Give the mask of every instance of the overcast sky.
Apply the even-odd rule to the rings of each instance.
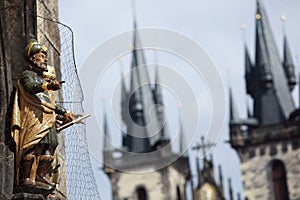
[[[138,27],[143,28],[152,27],[172,30],[186,36],[200,45],[215,64],[223,80],[225,89],[229,87],[228,80],[230,79],[234,97],[241,117],[246,117],[246,102],[250,99],[245,95],[244,72],[244,42],[248,46],[252,60],[254,60],[255,6],[255,0],[212,0],[208,1],[200,0],[188,0],[182,1],[166,0],[162,1],[156,0],[149,1],[141,0],[135,2]],[[79,70],[92,52],[104,42],[121,33],[133,30],[131,0],[114,0],[64,1],[60,0],[59,5],[59,11],[60,21],[72,28],[75,38],[75,53],[77,66]],[[282,14],[286,15],[285,29],[294,59],[295,66],[299,68],[299,62],[296,58],[300,53],[300,29],[299,24],[300,14],[299,10],[300,6],[299,0],[264,0],[265,6],[280,53],[282,56],[283,36],[283,23],[279,20]],[[233,180],[234,192],[243,191],[240,177],[239,160],[236,154],[225,141],[229,139],[228,122],[226,121],[216,147],[213,151],[215,166],[221,164],[223,168],[223,175],[227,184],[227,178],[231,177]],[[89,147],[96,159],[93,163],[101,196],[106,200],[110,199],[110,187],[106,177],[97,169],[102,164],[96,160],[101,160],[101,150],[97,144],[102,144],[100,135],[95,136],[90,127],[87,127],[89,142]],[[99,86],[101,91],[111,90],[110,85],[103,83]],[[99,99],[97,110],[98,115],[102,115],[102,103]],[[158,62],[165,64],[163,60],[167,58],[162,53],[157,58]],[[171,95],[165,90],[165,99],[171,99],[169,104],[173,104]],[[206,92],[204,85],[199,88],[204,97]],[[149,52],[147,59],[153,61],[153,53]],[[245,23],[246,29],[243,35],[240,28]],[[123,65],[128,65],[130,59],[125,57]],[[299,101],[296,97],[297,86],[294,93],[296,105]],[[113,130],[119,132],[114,125],[110,124]],[[209,102],[198,100],[201,105]],[[170,120],[177,120],[173,116],[169,116]],[[99,92],[99,97],[107,94]],[[227,89],[225,98],[228,98]],[[200,114],[209,116],[209,113]],[[228,70],[231,78],[228,78]],[[85,99],[87,103],[91,99]],[[188,126],[187,121],[183,125]],[[114,121],[109,118],[110,123]],[[94,141],[99,139],[99,142]]]

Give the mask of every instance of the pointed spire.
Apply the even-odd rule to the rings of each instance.
[[[231,86],[229,89],[229,99],[230,115],[230,124],[233,124],[237,122],[238,120],[238,116],[237,107],[236,109],[234,101]]]
[[[264,87],[268,88],[271,87],[272,77],[270,66],[266,44],[264,34],[265,27],[262,19],[264,19],[265,18],[263,10],[262,3],[258,0],[257,1],[256,24],[256,67],[258,67],[260,76],[260,81],[262,81],[264,85]]]
[[[135,0],[132,0],[132,13],[134,26],[134,30],[138,29],[137,28],[136,12],[136,9]]]
[[[121,114],[123,122],[126,124],[129,122],[127,121],[129,117],[128,114],[129,114],[128,107],[129,107],[128,103],[128,94],[125,83],[124,77],[123,66],[123,62],[121,57],[119,58],[120,66],[120,71],[121,83]]]
[[[264,87],[266,88],[270,88],[272,83],[272,76],[269,62],[267,58],[267,54],[265,48],[266,48],[264,43],[263,40],[263,36],[259,36],[261,35],[259,33],[257,37],[256,50],[256,66],[259,70],[259,78],[260,82],[262,82]],[[258,26],[260,26],[259,24]],[[259,27],[258,29],[260,29]]]
[[[246,28],[246,24],[242,24],[241,26],[242,34],[244,42],[245,58],[245,73],[246,85],[247,93],[253,96],[253,67],[246,43],[246,33],[245,35]]]
[[[287,39],[286,34],[284,37],[284,43],[283,60],[283,65],[286,77],[288,79],[288,83],[290,91],[292,91],[293,90],[295,85],[296,85],[295,68],[293,62],[292,56],[289,45]]]
[[[219,187],[222,193],[223,193],[223,180],[222,169],[221,165],[218,166],[219,174]]]
[[[229,177],[228,181],[229,195],[229,200],[233,200],[233,193],[231,180]]]
[[[237,200],[241,200],[241,195],[238,191],[237,196]]]
[[[110,135],[107,121],[106,106],[105,100],[106,102],[106,97],[104,97],[102,98],[103,102],[103,133],[104,131],[103,145],[104,151],[109,151],[113,150],[113,147],[112,147]]]
[[[245,73],[246,85],[247,93],[251,95],[252,96],[254,96],[253,85],[253,67],[249,54],[247,46],[245,44]]]
[[[200,164],[200,160],[197,154],[196,159],[196,169],[198,177],[197,176],[198,187],[201,183],[201,171]]]
[[[180,136],[179,147],[179,152],[184,154],[182,155],[186,157],[187,155],[188,157],[188,150],[185,148],[187,147],[186,144],[186,140],[183,129],[183,122],[181,116],[181,107],[179,107],[179,129],[180,133],[179,131]]]
[[[287,38],[285,28],[286,15],[281,15],[282,26],[284,38],[283,63],[283,65],[286,77],[288,79],[288,83],[290,91],[292,91],[293,90],[295,85],[296,85],[295,66],[294,66],[291,52],[289,44]]]
[[[263,0],[257,0],[256,23],[256,57],[254,71],[253,83],[255,83],[254,88],[255,94],[252,96],[254,101],[254,117],[258,120],[260,124],[269,124],[286,120],[294,109],[294,105],[292,97],[289,90],[288,81],[281,63],[278,50],[272,33],[262,1]]]
[[[153,99],[153,95],[146,63],[144,54],[140,40],[138,36],[138,32],[136,24],[135,11],[134,12],[134,23],[133,40],[132,51],[131,76],[130,89],[128,93],[129,95],[129,108],[130,120],[126,123],[128,135],[124,138],[125,142],[128,146],[129,151],[134,152],[150,152],[158,140],[159,142],[160,135],[158,134],[159,130],[159,124],[157,114],[155,109],[150,109],[155,106]],[[135,6],[133,0],[133,11]]]
[[[184,152],[185,150],[186,144],[184,143],[186,143],[184,134],[183,130],[183,126],[181,121],[180,123],[180,131],[179,129],[180,133],[179,132],[180,136],[180,144],[179,148],[180,152]]]
[[[121,132],[122,138],[122,149],[127,150],[129,149],[129,140],[127,139],[126,130],[128,125],[130,122],[131,118],[129,114],[129,103],[128,94],[125,83],[124,69],[122,57],[119,58],[120,68],[121,87],[121,115],[123,123],[122,125],[123,125]],[[124,127],[125,125],[126,127]]]
[[[198,155],[196,158],[196,168],[199,174],[200,170],[200,163]]]
[[[161,84],[160,83],[159,71],[158,62],[157,51],[158,50],[154,49],[154,54],[155,62],[154,60],[155,66],[155,79],[153,91],[154,102],[156,106],[157,116],[159,124],[161,128],[160,135],[161,140],[169,140],[169,137],[167,131],[167,127],[164,109],[164,104],[163,100]]]

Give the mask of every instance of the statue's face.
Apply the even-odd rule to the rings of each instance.
[[[38,64],[42,64],[47,65],[47,55],[45,53],[41,52],[40,52],[36,54],[35,55],[35,62]]]
[[[44,52],[40,52],[36,54],[35,54],[33,58],[34,65],[35,69],[42,73],[43,71],[47,71],[47,56]]]

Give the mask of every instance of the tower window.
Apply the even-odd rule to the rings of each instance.
[[[274,199],[277,200],[283,200],[281,199],[289,200],[288,189],[286,179],[286,174],[285,167],[283,162],[279,160],[273,160],[271,163],[270,168],[271,166],[271,173],[273,185]]]
[[[138,200],[147,200],[148,199],[147,196],[147,192],[145,188],[144,187],[141,187],[137,188],[137,194]]]

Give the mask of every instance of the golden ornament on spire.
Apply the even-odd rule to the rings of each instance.
[[[257,20],[261,19],[261,16],[258,12],[255,17],[257,18],[255,19],[259,19]]]
[[[286,16],[285,15],[281,15],[280,17],[281,21],[284,21],[282,22],[286,21]]]

